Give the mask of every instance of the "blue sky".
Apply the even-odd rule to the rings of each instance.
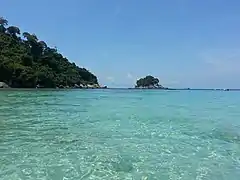
[[[27,31],[31,33],[35,33],[39,39],[44,40],[49,46],[56,46],[61,53],[72,61],[81,66],[85,67],[97,75],[101,84],[105,84],[112,87],[129,87],[133,86],[137,78],[150,74],[159,78],[161,83],[165,86],[176,87],[185,87],[222,88],[226,87],[235,88],[240,88],[240,0],[203,0],[199,1],[187,0],[77,0],[60,1],[58,0],[43,0],[39,1],[25,0],[21,1],[13,0],[1,0],[1,15],[9,20],[9,24],[19,26],[22,32]]]

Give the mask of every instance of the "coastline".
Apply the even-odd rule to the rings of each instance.
[[[175,90],[180,91],[240,91],[240,89],[234,89],[228,88],[224,89],[216,88],[218,89],[210,88],[129,88],[127,89],[136,90],[158,90],[173,91],[177,91]]]
[[[57,91],[74,90],[119,90],[142,91],[146,91],[150,90],[151,91],[240,91],[240,89],[206,89],[196,88],[198,89],[192,88],[194,89],[176,88],[160,89],[154,88],[156,89],[148,89],[142,88],[144,89],[138,88],[112,88],[106,87],[108,88],[0,88],[0,91],[34,91],[32,90],[41,91],[49,91],[49,90],[53,91]]]
[[[4,82],[0,82],[0,89],[106,89],[109,87],[105,86],[101,86],[98,84],[84,84],[86,85],[82,84],[76,84],[73,86],[64,86],[62,85],[51,88],[38,85],[36,85],[36,87],[27,88],[23,87],[12,87],[6,83]]]

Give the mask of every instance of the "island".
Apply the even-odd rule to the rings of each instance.
[[[70,61],[60,53],[58,51],[56,47],[54,48],[50,47],[43,41],[38,39],[37,35],[26,32],[21,33],[20,29],[15,26],[8,26],[8,21],[2,17],[0,17],[0,87],[25,88],[101,88],[99,84],[96,76],[88,70],[84,68],[78,67],[75,63]]]
[[[169,89],[167,88],[166,88],[159,84],[159,79],[154,77],[150,75],[146,75],[148,76],[141,78],[136,81],[136,83],[135,88],[138,89]]]

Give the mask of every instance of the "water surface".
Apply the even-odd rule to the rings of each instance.
[[[142,180],[181,180],[239,180],[240,173],[240,92],[197,91],[115,90],[88,90],[48,91],[30,90],[32,91],[0,91],[0,180],[79,180],[83,179],[104,180]]]

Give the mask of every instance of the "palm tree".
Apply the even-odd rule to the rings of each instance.
[[[4,33],[6,30],[5,26],[8,25],[8,21],[2,17],[0,17],[0,32]]]
[[[0,17],[0,25],[5,26],[9,25],[8,24],[8,21],[2,17]]]

